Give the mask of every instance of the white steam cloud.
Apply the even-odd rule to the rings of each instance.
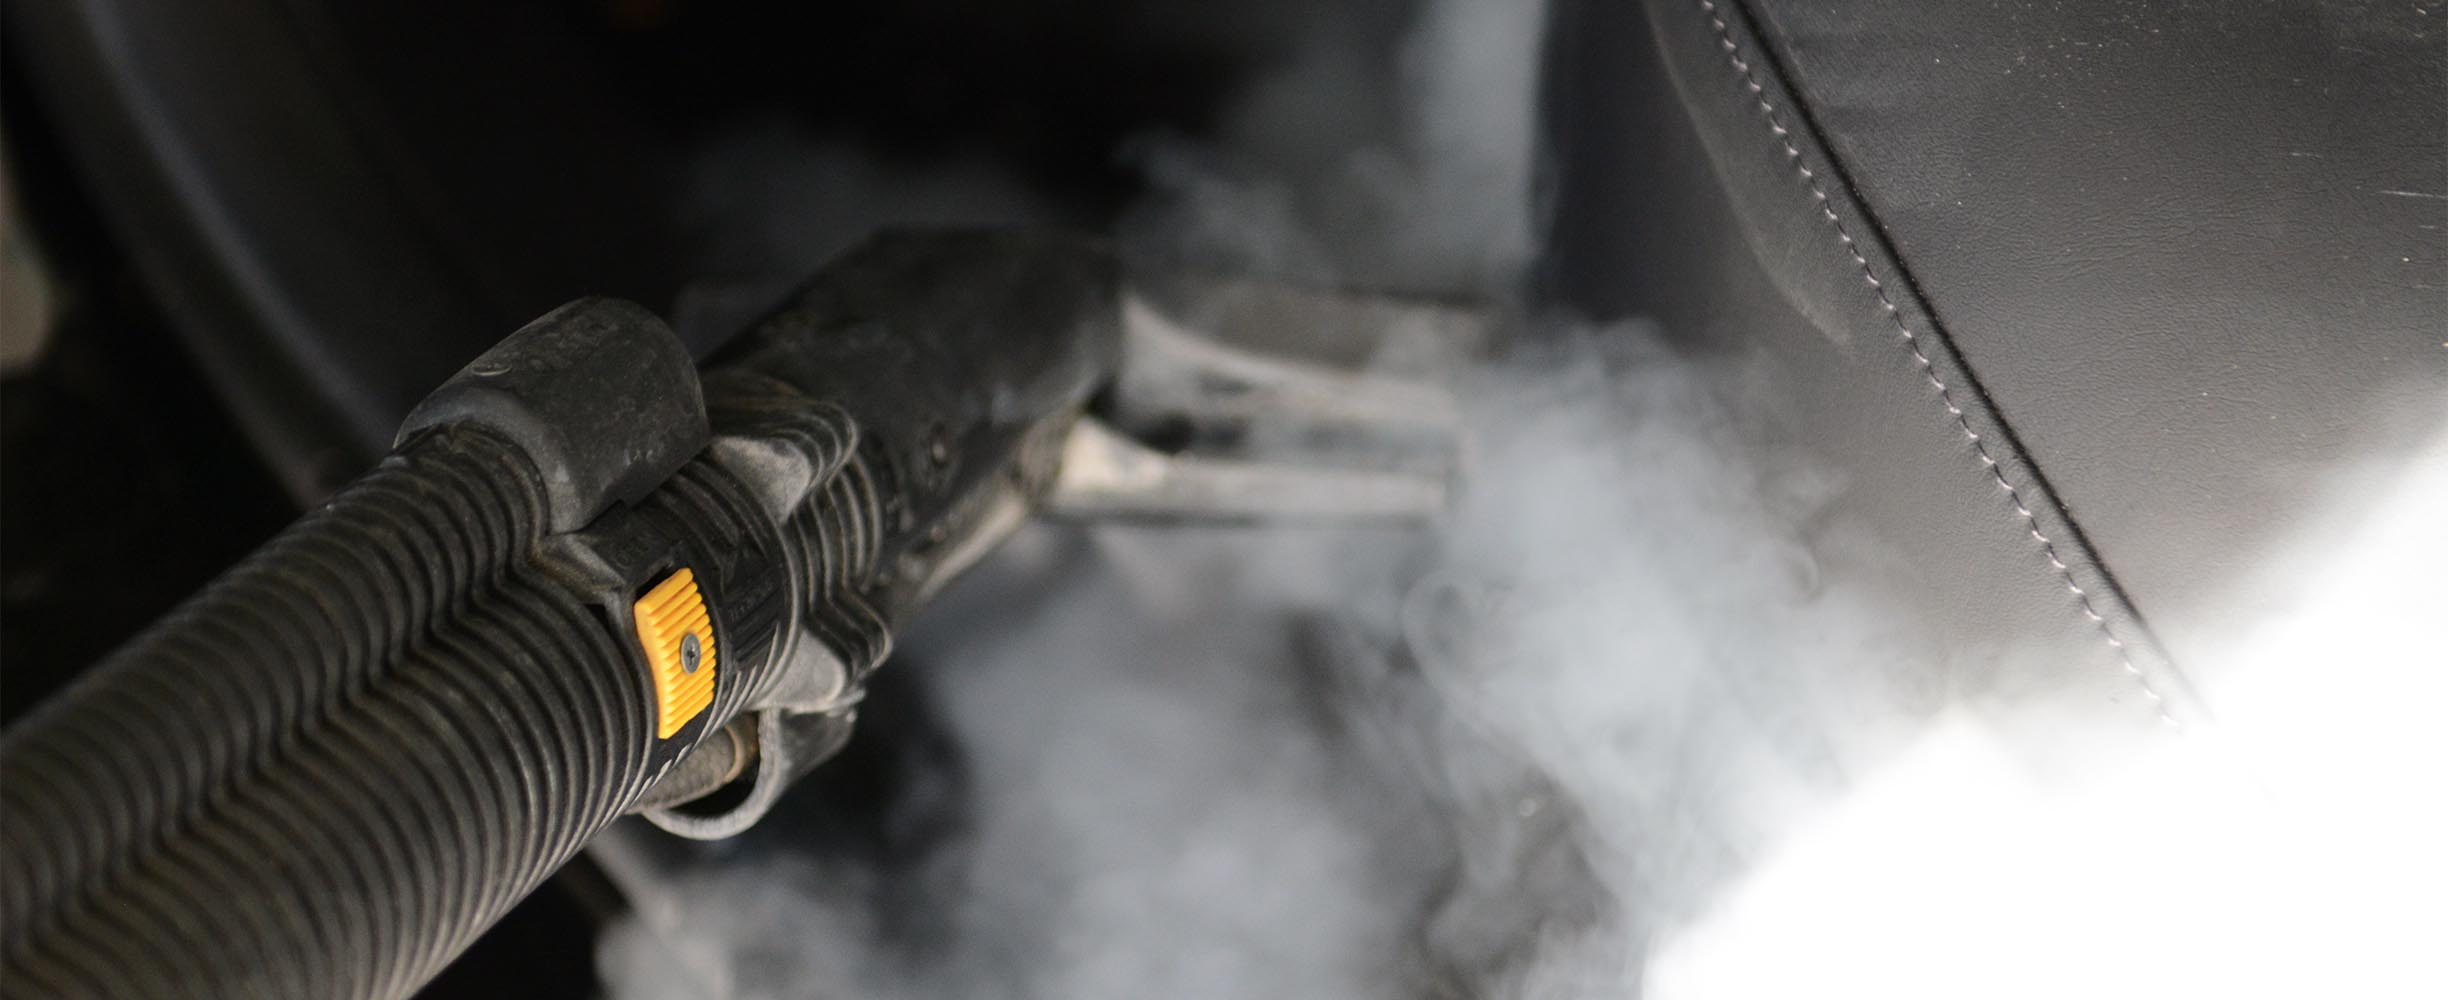
[[[2440,498],[2448,495],[2448,435],[2381,470],[2337,469],[2339,524],[2304,532],[2315,543],[2276,561],[2257,587],[2266,614],[2228,638],[2198,670],[2218,715],[2182,739],[2161,741],[2069,773],[2036,774],[1982,729],[1956,717],[1931,728],[1836,807],[1799,829],[1779,851],[1660,951],[1653,994],[1664,999],[1787,996],[1904,998],[2415,997],[2448,997],[2448,968],[2438,960],[2448,928],[2448,810],[2439,770],[2448,757],[2448,678],[2441,612],[2448,604],[2448,533],[2438,528]],[[2059,729],[2058,747],[2082,747],[2092,734]]]
[[[1728,405],[1743,373],[1671,356],[1647,330],[1546,330],[1498,360],[1454,372],[1474,460],[1451,514],[1431,532],[1032,527],[945,597],[906,647],[927,707],[954,746],[890,793],[881,851],[760,839],[681,867],[603,942],[601,967],[614,1000],[849,997],[1148,998],[2418,995],[2444,992],[2403,957],[2445,939],[2440,815],[2399,761],[2448,758],[2436,739],[2437,685],[2395,700],[2300,684],[2306,661],[2371,684],[2400,684],[2410,657],[2440,662],[2436,628],[2342,631],[2309,620],[2438,596],[2436,551],[2328,577],[2334,601],[2272,624],[2223,702],[2229,725],[2105,769],[2035,775],[1948,702],[1936,640],[1880,584],[1885,555],[1836,513],[1846,485],[1804,460],[1751,446]],[[1312,49],[1244,96],[1240,113],[1209,141],[1153,136],[1125,151],[1156,192],[1121,228],[1125,243],[1158,261],[1339,284],[1506,297],[1532,249],[1532,101],[1544,11],[1535,0],[1429,0],[1395,33],[1359,13],[1321,12]],[[2416,516],[2396,536],[2448,537]],[[2385,648],[2338,649],[2341,633]]]
[[[1463,376],[1478,461],[1447,522],[1434,532],[1034,528],[930,614],[964,623],[957,636],[911,650],[967,759],[964,830],[924,865],[890,876],[808,852],[703,867],[673,904],[606,942],[607,971],[619,997],[1199,997],[1638,996],[1647,938],[1696,911],[1792,811],[1832,790],[1860,750],[1823,720],[1871,718],[1920,641],[1865,589],[1835,585],[1846,535],[1818,517],[1835,488],[1797,463],[1749,454],[1725,424],[1710,372],[1671,359],[1627,327]],[[917,943],[885,932],[873,911],[881,878],[898,877],[941,920]]]
[[[1909,703],[1918,639],[1873,588],[1838,585],[1861,546],[1822,512],[1841,487],[1798,460],[1749,451],[1726,422],[1719,373],[1668,356],[1649,331],[1630,326],[1534,338],[1545,345],[1454,373],[1474,456],[1451,516],[1430,532],[1033,527],[929,613],[962,627],[914,637],[909,658],[960,751],[958,831],[914,862],[886,866],[824,850],[758,850],[693,866],[603,943],[603,972],[615,998],[1636,996],[1651,936],[1678,924],[1763,846],[1782,816],[1834,788],[1870,724],[1834,731],[1824,719],[1878,720]],[[1152,136],[1129,149],[1154,191],[1121,233],[1143,260],[1324,283],[1506,298],[1531,253],[1533,96],[1545,10],[1529,0],[1440,0],[1420,6],[1398,32],[1359,16],[1324,15],[1311,50],[1245,96],[1242,112],[1211,142]]]

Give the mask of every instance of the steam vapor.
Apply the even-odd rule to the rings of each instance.
[[[2394,907],[2390,880],[2448,899],[2439,811],[2405,808],[2397,777],[2306,799],[2387,832],[2348,834],[2336,823],[2272,822],[2274,786],[2205,760],[2318,761],[2278,773],[2295,792],[2396,759],[2419,723],[2313,744],[2252,705],[2317,706],[2313,720],[2372,717],[2286,680],[2236,686],[2236,729],[2119,766],[2113,782],[2037,784],[1949,700],[1939,643],[1881,583],[1884,553],[1836,513],[1847,484],[1803,458],[1760,449],[1738,424],[1739,369],[1672,356],[1651,329],[1541,320],[1498,357],[1446,371],[1464,405],[1473,461],[1451,513],[1429,532],[1031,527],[933,608],[895,663],[899,746],[862,745],[884,788],[842,788],[820,773],[762,833],[678,867],[601,946],[602,972],[618,1000],[837,997],[1181,998],[1939,996],[2301,994],[2331,983],[2371,996],[2426,982],[2403,957],[2440,919]],[[1318,13],[1314,46],[1250,92],[1216,137],[1149,136],[1124,151],[1153,191],[1119,233],[1143,261],[1313,282],[1508,299],[1532,249],[1532,99],[1544,9],[1535,0],[1428,0],[1393,27],[1347,11]],[[2385,678],[2422,637],[2397,630],[2350,658],[2356,677]],[[2291,677],[2271,656],[2317,647],[2301,622],[2273,625],[2248,677]],[[2368,852],[2334,882],[2316,858],[2358,841]],[[2400,604],[2431,582],[2373,595]]]
[[[1033,528],[934,610],[895,669],[925,671],[923,697],[956,745],[960,788],[949,835],[887,866],[862,856],[787,848],[698,866],[603,945],[605,975],[616,997],[1637,996],[1647,941],[1737,867],[1772,814],[1829,786],[1845,754],[1816,721],[1861,666],[1895,672],[1898,617],[1832,587],[1804,527],[1838,487],[1799,462],[1747,452],[1716,403],[1719,374],[1667,356],[1647,329],[1560,326],[1504,360],[1449,372],[1467,406],[1474,463],[1450,518],[1431,532]],[[1382,26],[1326,17],[1317,47],[1250,95],[1247,109],[1212,143],[1153,136],[1130,149],[1155,191],[1121,233],[1143,261],[1337,284],[1506,297],[1530,254],[1531,103],[1544,10],[1535,2],[1444,0],[1417,8],[1389,52]],[[1370,118],[1363,149],[1306,126],[1320,104]],[[1409,100],[1359,112],[1333,100],[1354,90]],[[1355,61],[1380,67],[1362,86],[1344,77]]]

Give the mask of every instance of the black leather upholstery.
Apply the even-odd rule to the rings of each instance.
[[[1643,6],[1574,1],[1562,10],[1548,114],[1558,188],[1550,276],[1558,296],[1591,311],[1655,313],[1694,349],[1739,352],[1766,370],[1764,399],[1787,435],[1807,442],[1849,478],[1853,513],[1875,522],[1947,624],[1967,684],[2072,684],[2083,696],[2148,707],[2158,695],[2188,702],[2181,669],[2248,613],[2243,584],[2336,498],[2340,463],[2407,462],[2448,417],[2448,10],[2315,0],[2284,4],[1650,0]]]

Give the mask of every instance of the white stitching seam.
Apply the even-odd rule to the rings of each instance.
[[[1698,0],[1699,9],[1708,16],[1722,50],[1768,123],[1771,132],[1807,187],[1824,221],[1833,227],[1837,240],[1858,268],[1886,317],[1898,331],[1925,379],[1934,387],[1943,406],[1972,447],[1979,462],[2003,492],[2084,616],[2095,625],[2122,668],[2151,702],[2161,723],[2181,733],[2184,727],[2171,713],[2166,700],[2133,661],[2125,645],[2094,606],[2090,593],[2081,587],[2015,486],[2005,476],[1982,434],[1971,427],[1967,416],[1925,352],[1917,334],[1904,321],[1898,307],[1832,205],[1816,173],[1808,165],[1735,39],[1715,0]]]

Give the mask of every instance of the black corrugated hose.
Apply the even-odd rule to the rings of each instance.
[[[7,961],[2,991],[19,996],[388,996],[423,982],[635,800],[647,783],[653,703],[610,632],[564,587],[537,578],[527,555],[546,526],[543,487],[520,449],[480,429],[450,429],[422,437],[288,531],[14,729],[0,755],[0,841],[7,845],[0,895]]]

